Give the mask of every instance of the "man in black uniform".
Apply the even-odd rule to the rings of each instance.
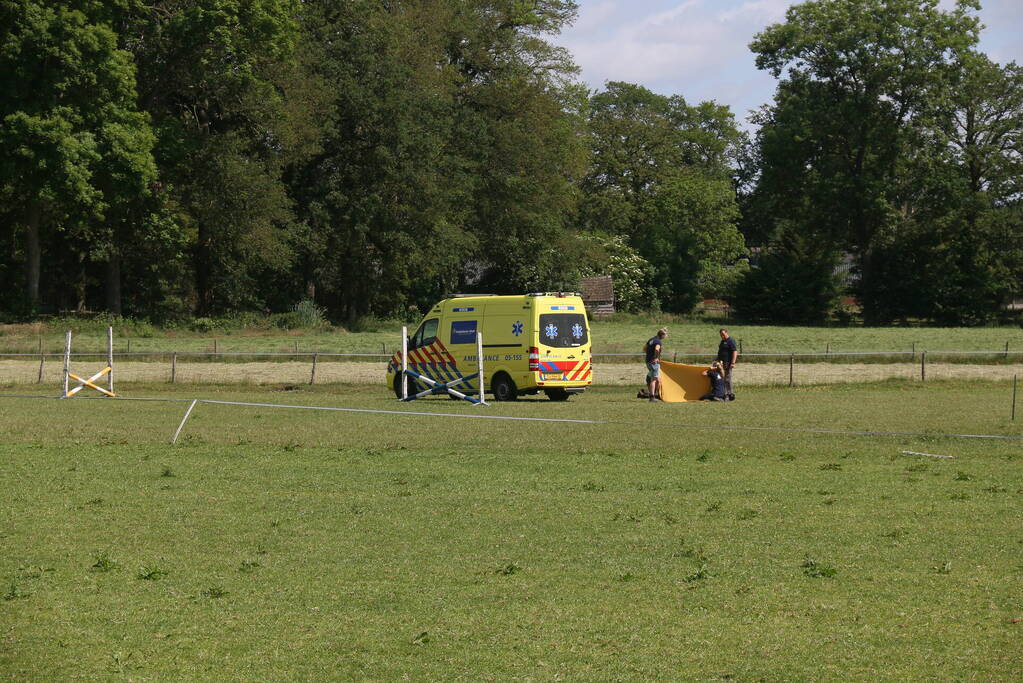
[[[721,363],[724,374],[724,378],[726,393],[728,400],[734,400],[734,395],[732,387],[732,374],[738,355],[737,346],[735,340],[730,337],[727,329],[721,328],[719,332],[721,339],[718,350],[717,359]]]

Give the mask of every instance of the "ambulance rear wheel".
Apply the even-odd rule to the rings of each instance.
[[[571,394],[567,390],[555,388],[544,390],[549,399],[553,401],[567,401]]]
[[[494,379],[491,386],[491,390],[496,401],[512,401],[517,399],[518,393],[517,388],[513,380],[505,373],[499,373]]]

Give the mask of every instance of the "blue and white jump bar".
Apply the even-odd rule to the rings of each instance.
[[[478,372],[474,374],[458,378],[447,383],[441,383],[408,368],[408,340],[407,327],[402,326],[402,365],[401,376],[402,394],[401,401],[406,402],[434,394],[446,393],[457,398],[465,400],[475,405],[488,405],[485,400],[485,388],[483,362],[483,355],[482,334],[477,332],[476,336],[477,348]],[[475,398],[454,389],[453,386],[478,377],[479,381],[479,398]],[[408,380],[409,376],[428,384],[432,387],[409,397],[408,391]]]

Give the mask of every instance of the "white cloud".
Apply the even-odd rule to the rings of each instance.
[[[558,42],[567,48],[581,67],[583,80],[592,88],[601,88],[607,80],[621,80],[637,83],[664,94],[682,94],[690,103],[710,99],[731,106],[738,119],[743,119],[748,111],[770,101],[776,82],[767,74],[756,70],[754,56],[747,47],[757,33],[769,25],[784,21],[786,9],[797,2],[788,0],[581,0],[577,24],[564,32]],[[986,27],[982,34],[981,48],[998,62],[1023,61],[1023,42],[1019,38],[1023,25],[1019,9],[1021,0],[984,0],[980,18]],[[954,7],[954,0],[940,0],[943,9]]]
[[[641,83],[660,91],[670,90],[686,95],[685,89],[676,87],[692,79],[709,80],[742,62],[752,65],[753,58],[747,47],[754,34],[768,24],[782,19],[789,0],[753,0],[739,4],[704,0],[686,0],[659,7],[654,0],[633,3],[611,2],[582,3],[578,24],[564,34],[561,41],[572,53],[582,68],[585,80],[594,88],[609,80],[622,80]]]

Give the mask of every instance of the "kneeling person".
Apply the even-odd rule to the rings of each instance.
[[[724,370],[720,361],[714,361],[709,368],[701,373],[710,379],[712,388],[711,392],[700,397],[701,401],[707,400],[714,401],[725,401],[727,394],[726,386],[724,376]]]

